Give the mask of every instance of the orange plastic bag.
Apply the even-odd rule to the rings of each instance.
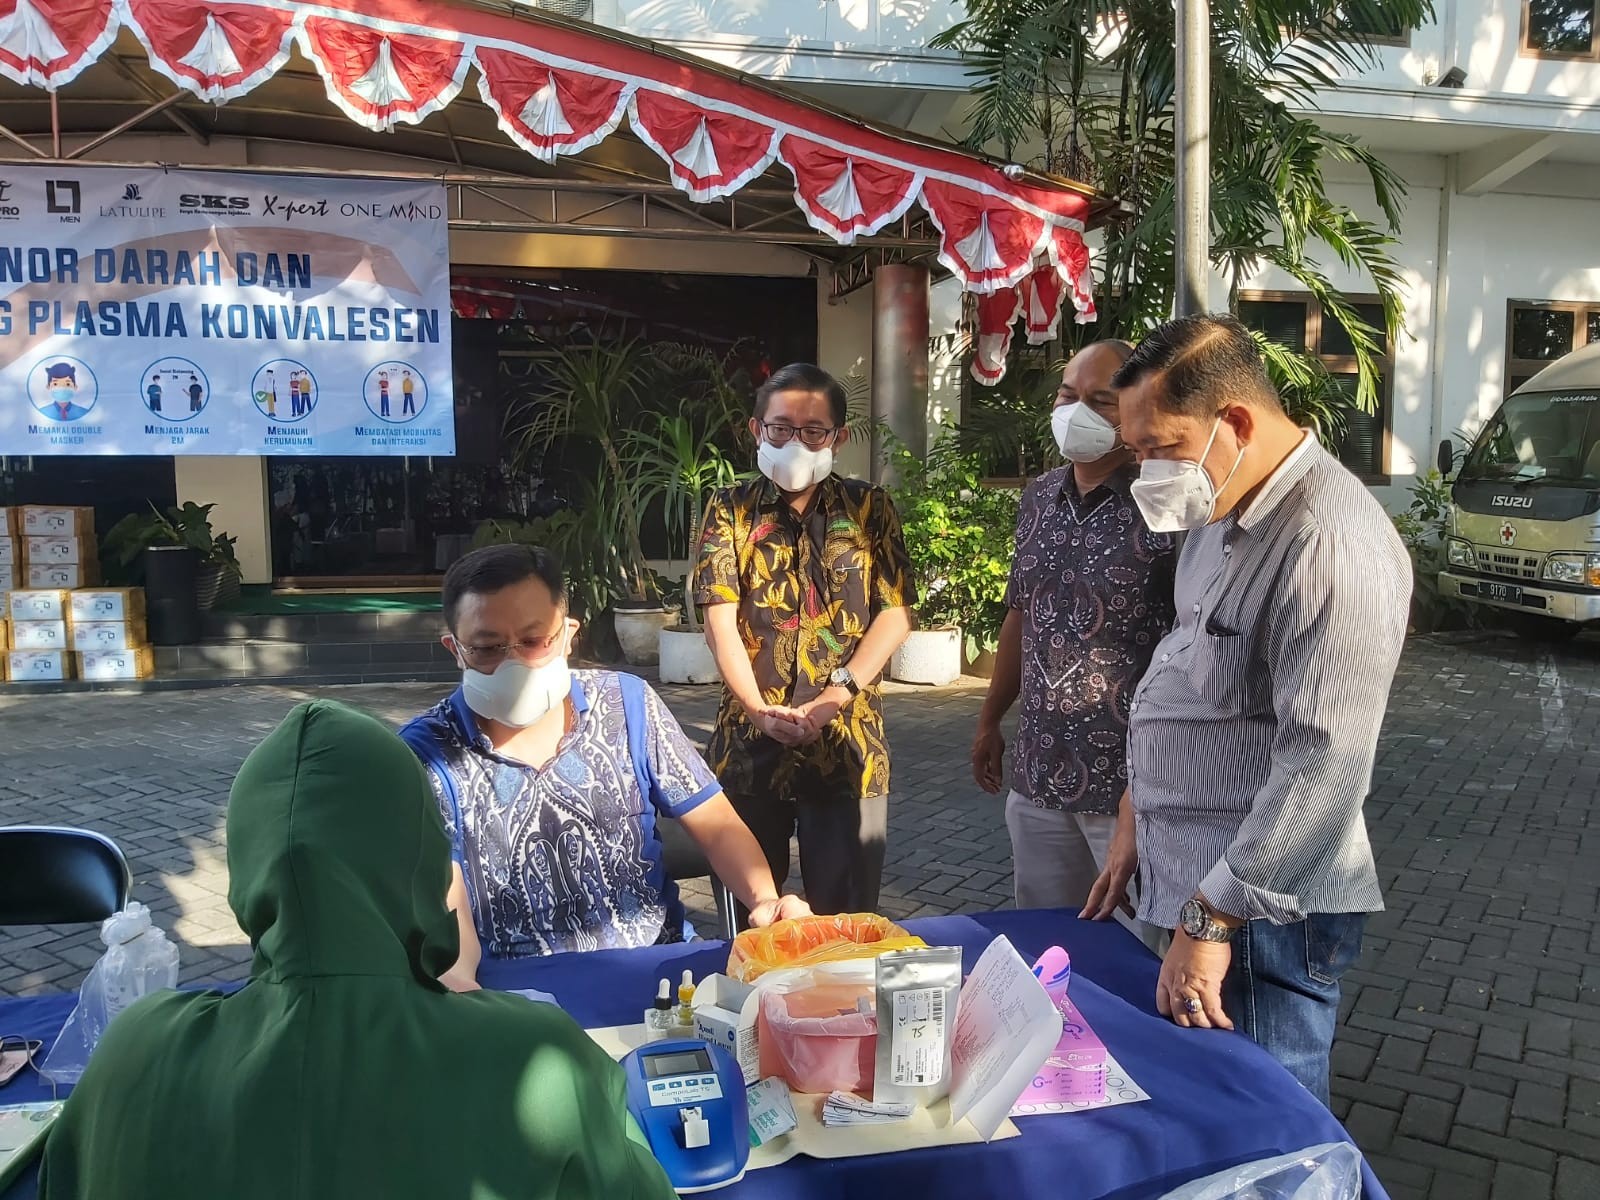
[[[747,930],[736,937],[730,950],[727,974],[740,982],[751,982],[771,970],[853,959],[872,958],[886,951],[924,947],[926,943],[884,917],[874,914],[843,914],[790,919],[765,928]]]

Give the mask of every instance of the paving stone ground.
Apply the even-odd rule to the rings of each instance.
[[[1502,638],[1461,642],[1417,641],[1408,650],[1389,705],[1368,817],[1390,907],[1371,922],[1362,958],[1347,980],[1343,1028],[1334,1052],[1334,1106],[1397,1200],[1600,1200],[1600,903],[1600,826],[1590,816],[1600,785],[1600,759],[1589,746],[1600,717],[1600,640],[1546,650]],[[249,954],[227,908],[223,811],[228,787],[242,757],[295,703],[315,695],[337,696],[398,723],[443,693],[437,684],[323,688],[250,687],[216,691],[0,698],[0,823],[45,822],[93,826],[118,840],[133,863],[136,891],[180,944],[185,981],[241,977]],[[966,752],[983,690],[970,685],[946,690],[893,689],[887,705],[896,781],[882,910],[895,917],[1001,907],[1011,902],[1010,853],[998,803],[971,784]],[[75,988],[100,949],[93,929],[0,929],[0,996]],[[708,732],[714,697],[708,689],[666,688],[663,693],[686,727]],[[690,904],[705,913],[706,889],[689,885]]]

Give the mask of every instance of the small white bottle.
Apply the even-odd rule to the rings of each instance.
[[[670,992],[670,981],[663,977],[659,982],[657,995],[651,1007],[644,1011],[644,1023],[647,1042],[661,1040],[670,1036],[675,1025],[675,1015]]]

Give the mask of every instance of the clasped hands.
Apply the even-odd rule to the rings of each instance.
[[[752,723],[765,735],[785,746],[802,746],[816,741],[848,702],[850,698],[849,690],[841,687],[829,687],[810,703],[797,707],[774,705],[764,705],[750,712]]]

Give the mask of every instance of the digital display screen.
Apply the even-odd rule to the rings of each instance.
[[[712,1072],[712,1065],[708,1052],[701,1050],[647,1056],[643,1059],[646,1077],[651,1079],[688,1074],[708,1074]]]

